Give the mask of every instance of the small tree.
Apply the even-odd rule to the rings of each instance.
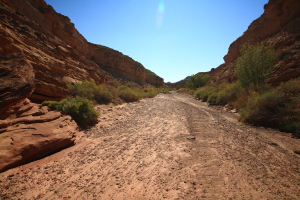
[[[197,74],[192,76],[191,75],[190,79],[187,80],[185,84],[186,87],[192,89],[194,89],[205,86],[210,80],[211,78],[209,75],[205,74]]]
[[[258,44],[254,45],[244,45],[241,49],[241,57],[238,58],[236,66],[235,72],[243,88],[247,88],[252,85],[255,87],[262,86],[265,82],[270,76],[272,72],[272,66],[275,62],[276,58],[274,50],[268,49],[262,44]]]

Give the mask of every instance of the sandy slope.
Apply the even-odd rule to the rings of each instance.
[[[86,132],[86,137],[74,147],[65,150],[49,157],[0,174],[0,199],[157,199],[300,199],[300,156],[293,153],[293,149],[300,149],[300,141],[292,138],[285,134],[272,130],[251,127],[238,122],[233,114],[210,107],[183,94],[172,93],[157,96],[156,98],[143,100],[138,103],[125,104],[115,107],[99,106],[98,109],[103,113],[97,126]]]

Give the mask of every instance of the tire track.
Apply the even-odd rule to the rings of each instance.
[[[299,199],[300,195],[299,156],[292,152],[293,148],[300,148],[299,140],[294,139],[275,131],[252,127],[239,123],[232,114],[209,107],[204,103],[195,100],[186,95],[175,93],[167,95],[160,95],[155,98],[142,100],[138,103],[125,104],[117,107],[98,106],[101,112],[100,123],[95,127],[87,131],[82,143],[42,160],[0,174],[0,199],[150,199]]]

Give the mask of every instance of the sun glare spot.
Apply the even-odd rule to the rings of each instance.
[[[160,0],[159,3],[158,7],[156,11],[156,24],[158,28],[162,27],[163,23],[164,16],[165,10],[165,4],[164,0]]]

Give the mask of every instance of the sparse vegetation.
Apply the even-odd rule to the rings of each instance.
[[[255,45],[246,45],[242,47],[241,52],[241,57],[238,58],[235,71],[239,81],[244,88],[249,88],[250,86],[255,87],[260,86],[265,84],[266,79],[270,77],[272,70],[272,66],[275,62],[276,58],[274,50],[269,49],[261,44]]]
[[[216,87],[207,86],[198,88],[194,93],[194,97],[210,104],[211,105],[219,105],[226,106],[232,109],[234,108],[240,113],[240,120],[253,124],[277,128],[282,131],[290,132],[294,134],[295,136],[300,137],[300,78],[288,81],[275,88],[267,85],[265,82],[272,72],[272,65],[275,60],[275,56],[274,51],[270,50],[259,44],[257,45],[252,45],[244,46],[241,52],[241,56],[238,60],[236,70],[238,81],[234,83],[223,83]],[[186,89],[181,90],[187,92],[191,91],[187,87]]]
[[[78,125],[83,126],[89,125],[97,122],[97,118],[100,114],[93,108],[93,102],[96,103],[104,104],[112,102],[116,104],[122,100],[129,102],[137,101],[142,98],[152,98],[156,96],[159,92],[168,93],[170,90],[163,88],[136,88],[132,89],[127,86],[120,86],[118,89],[112,86],[104,85],[96,85],[94,82],[84,81],[83,82],[77,83],[73,85],[68,85],[68,90],[72,93],[73,97],[70,97],[59,102],[55,101],[46,101],[41,104],[49,107],[52,109],[60,111],[65,114],[69,115],[76,121]],[[115,99],[119,99],[118,101]]]
[[[194,96],[198,99],[200,99],[205,102],[208,100],[209,96],[217,91],[217,88],[215,87],[205,87],[201,88],[197,90],[196,91],[194,94]]]
[[[283,99],[283,94],[276,90],[271,90],[262,93],[258,93],[249,98],[244,108],[240,109],[240,115],[241,113],[240,119],[243,121],[258,125],[269,126],[276,126],[281,124],[282,120],[282,113],[284,108]]]
[[[136,92],[128,87],[123,85],[124,86],[120,86],[118,89],[119,94],[120,98],[121,98],[125,101],[127,102],[131,102],[138,101],[141,97],[141,95]]]
[[[193,95],[196,90],[187,88],[179,88],[177,91],[177,92],[191,94],[189,95]]]
[[[233,83],[229,84],[225,84],[223,88],[223,89],[218,92],[217,103],[219,105],[226,106],[224,105],[228,104],[232,102],[235,102],[239,96],[241,96],[243,89],[239,83]]]
[[[194,89],[205,86],[210,80],[212,78],[207,74],[197,74],[192,76],[186,81],[185,86],[186,87],[190,89]]]
[[[113,99],[112,93],[103,85],[96,85],[94,82],[84,81],[83,82],[74,84],[75,85],[68,85],[68,89],[73,95],[74,96],[83,97],[81,98],[86,98],[92,101],[96,101],[98,103],[104,103],[104,104],[112,102],[112,97]]]
[[[262,87],[257,91],[242,88],[239,82],[230,84],[222,84],[217,87],[207,87],[199,88],[194,94],[195,98],[199,98],[203,101],[207,101],[211,105],[226,105],[230,108],[236,108],[240,115],[240,120],[256,125],[259,125],[277,128],[282,131],[290,132],[299,137],[300,135],[300,79],[294,79],[282,84],[276,88],[271,88],[266,86]]]
[[[77,97],[70,97],[59,102],[55,101],[46,101],[42,103],[42,105],[47,106],[52,109],[60,111],[65,114],[69,115],[76,121],[78,125],[84,126],[93,124],[97,123],[97,117],[99,116],[99,112],[95,110],[92,104],[88,99]]]

